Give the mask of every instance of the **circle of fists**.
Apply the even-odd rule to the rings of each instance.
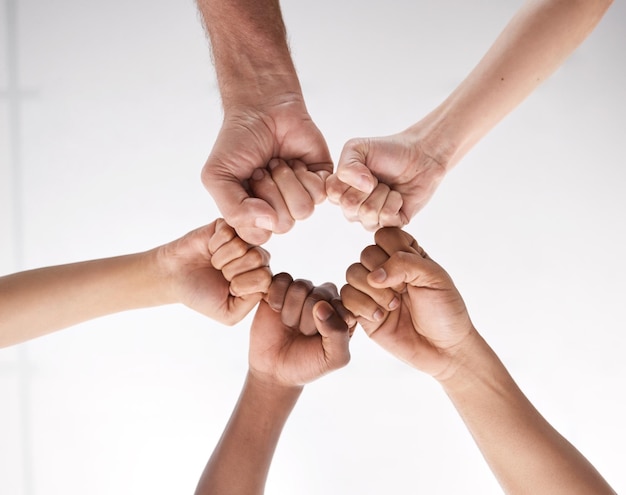
[[[411,237],[400,230],[429,200],[448,169],[447,160],[428,145],[428,122],[420,122],[400,133],[388,137],[352,139],[345,144],[335,172],[326,142],[300,98],[290,98],[277,103],[227,109],[217,139],[202,171],[203,184],[213,197],[225,220],[219,220],[209,248],[212,268],[221,272],[222,302],[217,306],[221,320],[231,324],[242,319],[255,305],[259,304],[252,330],[251,354],[259,358],[276,349],[299,356],[299,363],[312,359],[308,373],[290,375],[291,354],[279,356],[284,369],[273,370],[285,381],[303,382],[347,362],[347,340],[337,335],[351,335],[357,321],[374,340],[407,361],[419,353],[419,367],[437,372],[436,352],[428,349],[452,348],[455,340],[451,328],[449,337],[439,339],[439,330],[427,326],[431,314],[426,301],[446,295],[448,306],[465,307],[446,273],[429,258]],[[376,244],[365,249],[359,263],[350,267],[340,298],[335,286],[330,283],[316,288],[309,281],[295,280],[285,274],[272,275],[269,268],[269,253],[260,247],[275,233],[287,233],[298,220],[306,219],[325,198],[338,205],[348,220],[359,222],[368,230],[377,231]],[[264,355],[254,340],[263,336],[273,342]],[[263,332],[260,327],[280,329]],[[338,349],[339,343],[346,346],[341,353]],[[380,269],[387,275],[379,280]]]
[[[287,273],[272,274],[269,267],[270,255],[264,248],[245,242],[223,219],[217,219],[210,228],[207,245],[210,267],[213,289],[209,298],[199,288],[208,286],[208,281],[196,284],[196,290],[189,291],[185,300],[186,304],[226,324],[238,323],[258,304],[251,328],[249,358],[251,372],[263,379],[288,386],[301,386],[350,362],[349,341],[357,322],[372,340],[408,364],[437,378],[443,378],[454,371],[454,357],[456,349],[474,330],[463,301],[448,274],[431,259],[411,235],[396,227],[380,228],[375,235],[375,243],[363,249],[359,262],[352,265],[346,271],[346,283],[339,292],[334,284],[328,283],[317,286],[306,280],[294,279]],[[186,277],[199,276],[201,272],[190,270]]]

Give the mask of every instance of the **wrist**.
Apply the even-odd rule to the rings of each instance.
[[[411,141],[415,142],[425,154],[435,161],[447,171],[451,170],[462,158],[468,150],[466,143],[466,137],[445,105],[441,105],[415,124],[411,126],[404,131]]]
[[[462,392],[493,380],[505,369],[496,354],[477,331],[473,330],[454,351],[450,364],[443,372],[434,377],[448,394],[452,394]]]
[[[280,105],[285,103],[298,102],[304,103],[302,91],[298,78],[295,71],[291,72],[275,68],[263,66],[256,69],[234,71],[228,76],[222,76],[219,81],[220,93],[224,112],[228,113],[234,110],[250,108],[262,109]]]
[[[269,401],[273,400],[277,401],[292,400],[295,402],[299,397],[303,390],[304,386],[284,383],[272,376],[266,373],[260,372],[250,368],[246,378],[246,388],[256,391]]]
[[[283,68],[267,66],[261,66],[249,70],[245,69],[236,71],[229,76],[220,79],[220,91],[224,112],[228,113],[240,109],[253,108],[261,110],[268,108],[277,107],[286,103],[300,103],[304,105],[304,100],[301,87],[296,73]]]
[[[448,170],[454,167],[469,151],[472,147],[484,137],[500,118],[499,114],[481,99],[480,95],[473,94],[459,88],[444,101],[419,122],[407,129],[410,133],[418,135],[425,152],[434,158]]]
[[[180,272],[180,268],[176,261],[176,256],[170,243],[142,253],[152,274],[153,284],[152,290],[157,294],[160,300],[160,305],[180,303],[181,299],[178,288],[177,276]]]

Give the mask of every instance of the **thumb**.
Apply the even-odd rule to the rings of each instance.
[[[431,259],[422,257],[420,254],[402,251],[398,251],[391,255],[389,259],[378,268],[369,273],[367,277],[368,284],[375,288],[384,288],[407,284],[416,287],[438,289],[447,288],[449,279],[446,272],[437,264]]]
[[[346,184],[364,193],[370,194],[379,182],[366,165],[369,148],[368,140],[355,139],[347,142],[343,149],[338,164],[336,173],[339,179]]]
[[[267,202],[261,199],[251,197],[237,178],[214,178],[206,183],[206,187],[213,197],[226,222],[235,229],[242,239],[250,244],[259,245],[267,241],[278,222],[277,212]]]
[[[326,361],[330,369],[338,369],[348,364],[350,360],[349,343],[350,338],[348,326],[343,319],[335,310],[329,302],[323,300],[317,302],[313,308],[313,313],[316,326],[322,338],[322,344]]]

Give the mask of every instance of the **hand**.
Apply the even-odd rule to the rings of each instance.
[[[251,327],[249,358],[250,373],[260,380],[289,387],[301,386],[345,365],[349,362],[350,357],[348,344],[355,322],[340,302],[335,286],[329,283],[315,288],[309,281],[294,280],[287,274],[282,272],[274,277],[267,296],[267,301],[261,301]]]
[[[374,231],[381,227],[392,226],[400,227],[408,224],[411,219],[428,201],[447,172],[447,161],[430,150],[422,136],[423,132],[419,124],[412,128],[389,137],[362,139],[352,139],[346,143],[340,157],[336,173],[328,177],[326,186],[329,200],[334,203],[340,205],[346,218],[351,221],[359,221],[367,230]]]
[[[174,293],[174,300],[222,323],[232,325],[242,320],[260,300],[269,287],[271,280],[271,272],[268,266],[269,254],[262,248],[250,245],[241,240],[230,226],[221,218],[211,224],[193,231],[181,238],[157,249],[157,256],[166,273],[166,283]]]
[[[376,244],[363,250],[360,263],[352,265],[347,272],[347,284],[341,289],[341,296],[346,308],[353,313],[367,334],[381,346],[410,365],[439,379],[454,371],[454,354],[466,337],[475,332],[464,303],[448,274],[428,256],[410,235],[397,228],[383,228],[374,235]]]
[[[203,183],[216,202],[226,221],[233,226],[240,237],[251,244],[259,245],[267,241],[272,233],[284,233],[291,229],[295,221],[306,218],[313,212],[314,206],[326,199],[325,180],[334,168],[325,140],[309,116],[303,101],[294,98],[274,104],[266,104],[260,108],[243,107],[228,110],[216,142],[202,172]],[[274,183],[267,187],[254,187],[264,175],[271,173]],[[277,189],[280,193],[278,201],[275,194],[268,195]],[[254,175],[257,180],[251,183],[247,183]]]

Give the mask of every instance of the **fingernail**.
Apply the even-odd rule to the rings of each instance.
[[[264,173],[262,169],[255,169],[251,177],[254,180],[260,180],[264,177]]]
[[[398,298],[396,297],[394,297],[388,305],[389,309],[394,310],[399,306],[400,302]]]
[[[261,216],[256,218],[254,223],[255,227],[271,231],[273,230],[273,224],[271,218],[268,216]]]
[[[379,283],[383,282],[387,277],[387,275],[384,269],[383,268],[379,268],[371,273],[370,276],[372,281]]]
[[[378,309],[373,313],[373,317],[375,321],[379,321],[383,318],[384,314],[380,309]]]
[[[268,166],[270,170],[274,170],[279,164],[280,163],[278,159],[273,159],[269,162]]]
[[[328,305],[324,304],[320,304],[317,308],[316,311],[316,315],[320,320],[325,321],[329,319],[332,314],[332,310]]]

